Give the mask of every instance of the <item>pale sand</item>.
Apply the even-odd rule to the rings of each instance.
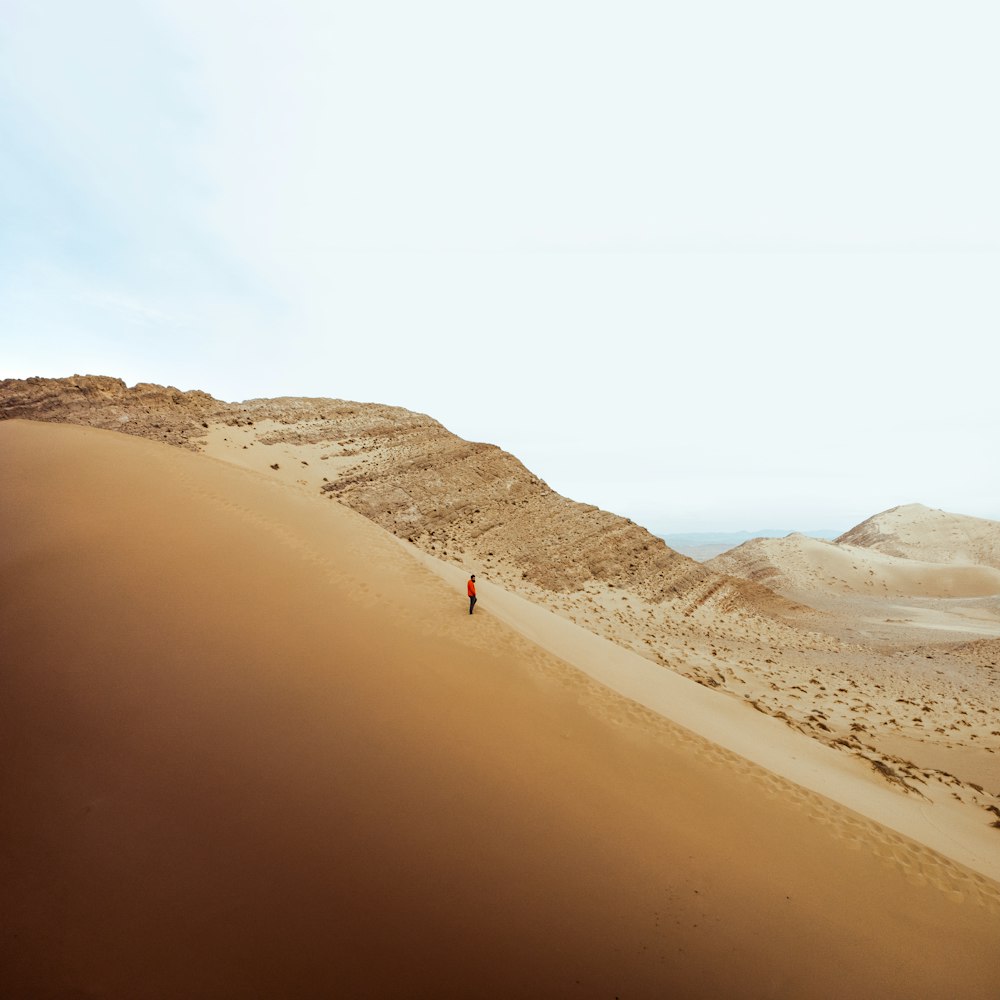
[[[938,563],[958,563],[982,565],[1000,568],[1000,522],[929,508],[921,504],[906,504],[877,514],[846,532],[837,541],[865,547],[891,555]]]
[[[962,807],[947,787],[924,786],[921,797],[901,795],[861,758],[845,754],[787,726],[782,720],[756,712],[748,703],[735,700],[661,667],[636,653],[596,635],[519,596],[489,585],[480,574],[477,578],[480,611],[486,607],[524,635],[618,693],[712,743],[716,753],[722,748],[761,766],[799,786],[792,794],[803,795],[810,789],[919,842],[1000,883],[1000,834],[983,821],[982,813]],[[928,766],[955,766],[958,758],[981,781],[992,788],[999,764],[935,746],[937,753]],[[464,572],[418,552],[418,558],[458,590],[464,583]],[[885,750],[911,759],[922,757],[927,744],[885,737]]]
[[[3,467],[0,630],[3,657],[1,993],[14,996],[95,995],[122,997],[401,995],[472,996],[996,997],[1000,886],[923,846],[781,778],[609,691],[549,651],[569,641],[546,620],[528,620],[483,580],[482,609],[470,618],[462,591],[429,571],[380,528],[334,503],[320,503],[292,485],[149,441],[83,428],[12,421],[0,424]],[[833,787],[853,781],[840,760],[810,786]],[[739,729],[770,721],[742,708],[725,725]]]
[[[708,565],[715,570],[754,579],[798,600],[806,600],[814,592],[895,598],[899,597],[966,598],[1000,594],[1000,569],[975,563],[934,562],[890,555],[875,549],[794,534],[780,539],[755,539],[710,561]]]

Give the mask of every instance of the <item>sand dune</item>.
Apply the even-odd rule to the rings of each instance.
[[[869,548],[892,556],[936,563],[960,563],[989,566],[1000,570],[1000,522],[932,509],[920,504],[909,504],[895,507],[869,518],[839,537],[836,542]]]
[[[3,670],[0,992],[13,996],[171,997],[384,995],[485,996],[994,997],[1000,920],[998,884],[733,756],[611,693],[529,638],[533,627],[491,615],[487,579],[480,613],[470,618],[462,596],[375,524],[281,481],[149,441],[86,428],[8,421],[0,424],[3,469],[0,630]]]
[[[886,597],[914,596],[952,598],[976,597],[1000,594],[1000,570],[988,565],[964,564],[953,560],[939,563],[888,554],[876,548],[863,547],[842,541],[832,542],[793,533],[786,538],[752,540],[710,561],[709,567],[720,573],[727,573],[763,583],[781,593],[803,600],[808,591]]]

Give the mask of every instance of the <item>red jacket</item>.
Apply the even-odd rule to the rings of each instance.
[[[471,597],[476,596],[476,589],[474,581],[470,579],[468,582],[467,588],[468,596]]]

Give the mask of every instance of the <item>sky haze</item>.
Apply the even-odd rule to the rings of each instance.
[[[909,501],[1000,520],[996,376],[1000,327],[1000,135],[994,125],[1000,70],[995,51],[1000,15],[992,3],[563,3],[250,2],[0,0],[0,378],[91,373],[202,389],[226,400],[283,395],[329,396],[399,405],[430,414],[462,437],[499,444],[562,493],[633,518],[659,532],[787,527],[844,529],[880,510]]]

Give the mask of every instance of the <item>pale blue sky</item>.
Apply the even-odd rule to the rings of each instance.
[[[508,448],[561,493],[629,515],[656,530],[846,527],[879,510],[906,501],[1000,519],[997,369],[1000,353],[1000,134],[995,125],[1000,82],[1000,15],[994,3],[785,2],[411,3],[0,0],[0,376],[100,373],[203,389],[225,399],[292,394],[375,400],[430,413],[459,435]]]

